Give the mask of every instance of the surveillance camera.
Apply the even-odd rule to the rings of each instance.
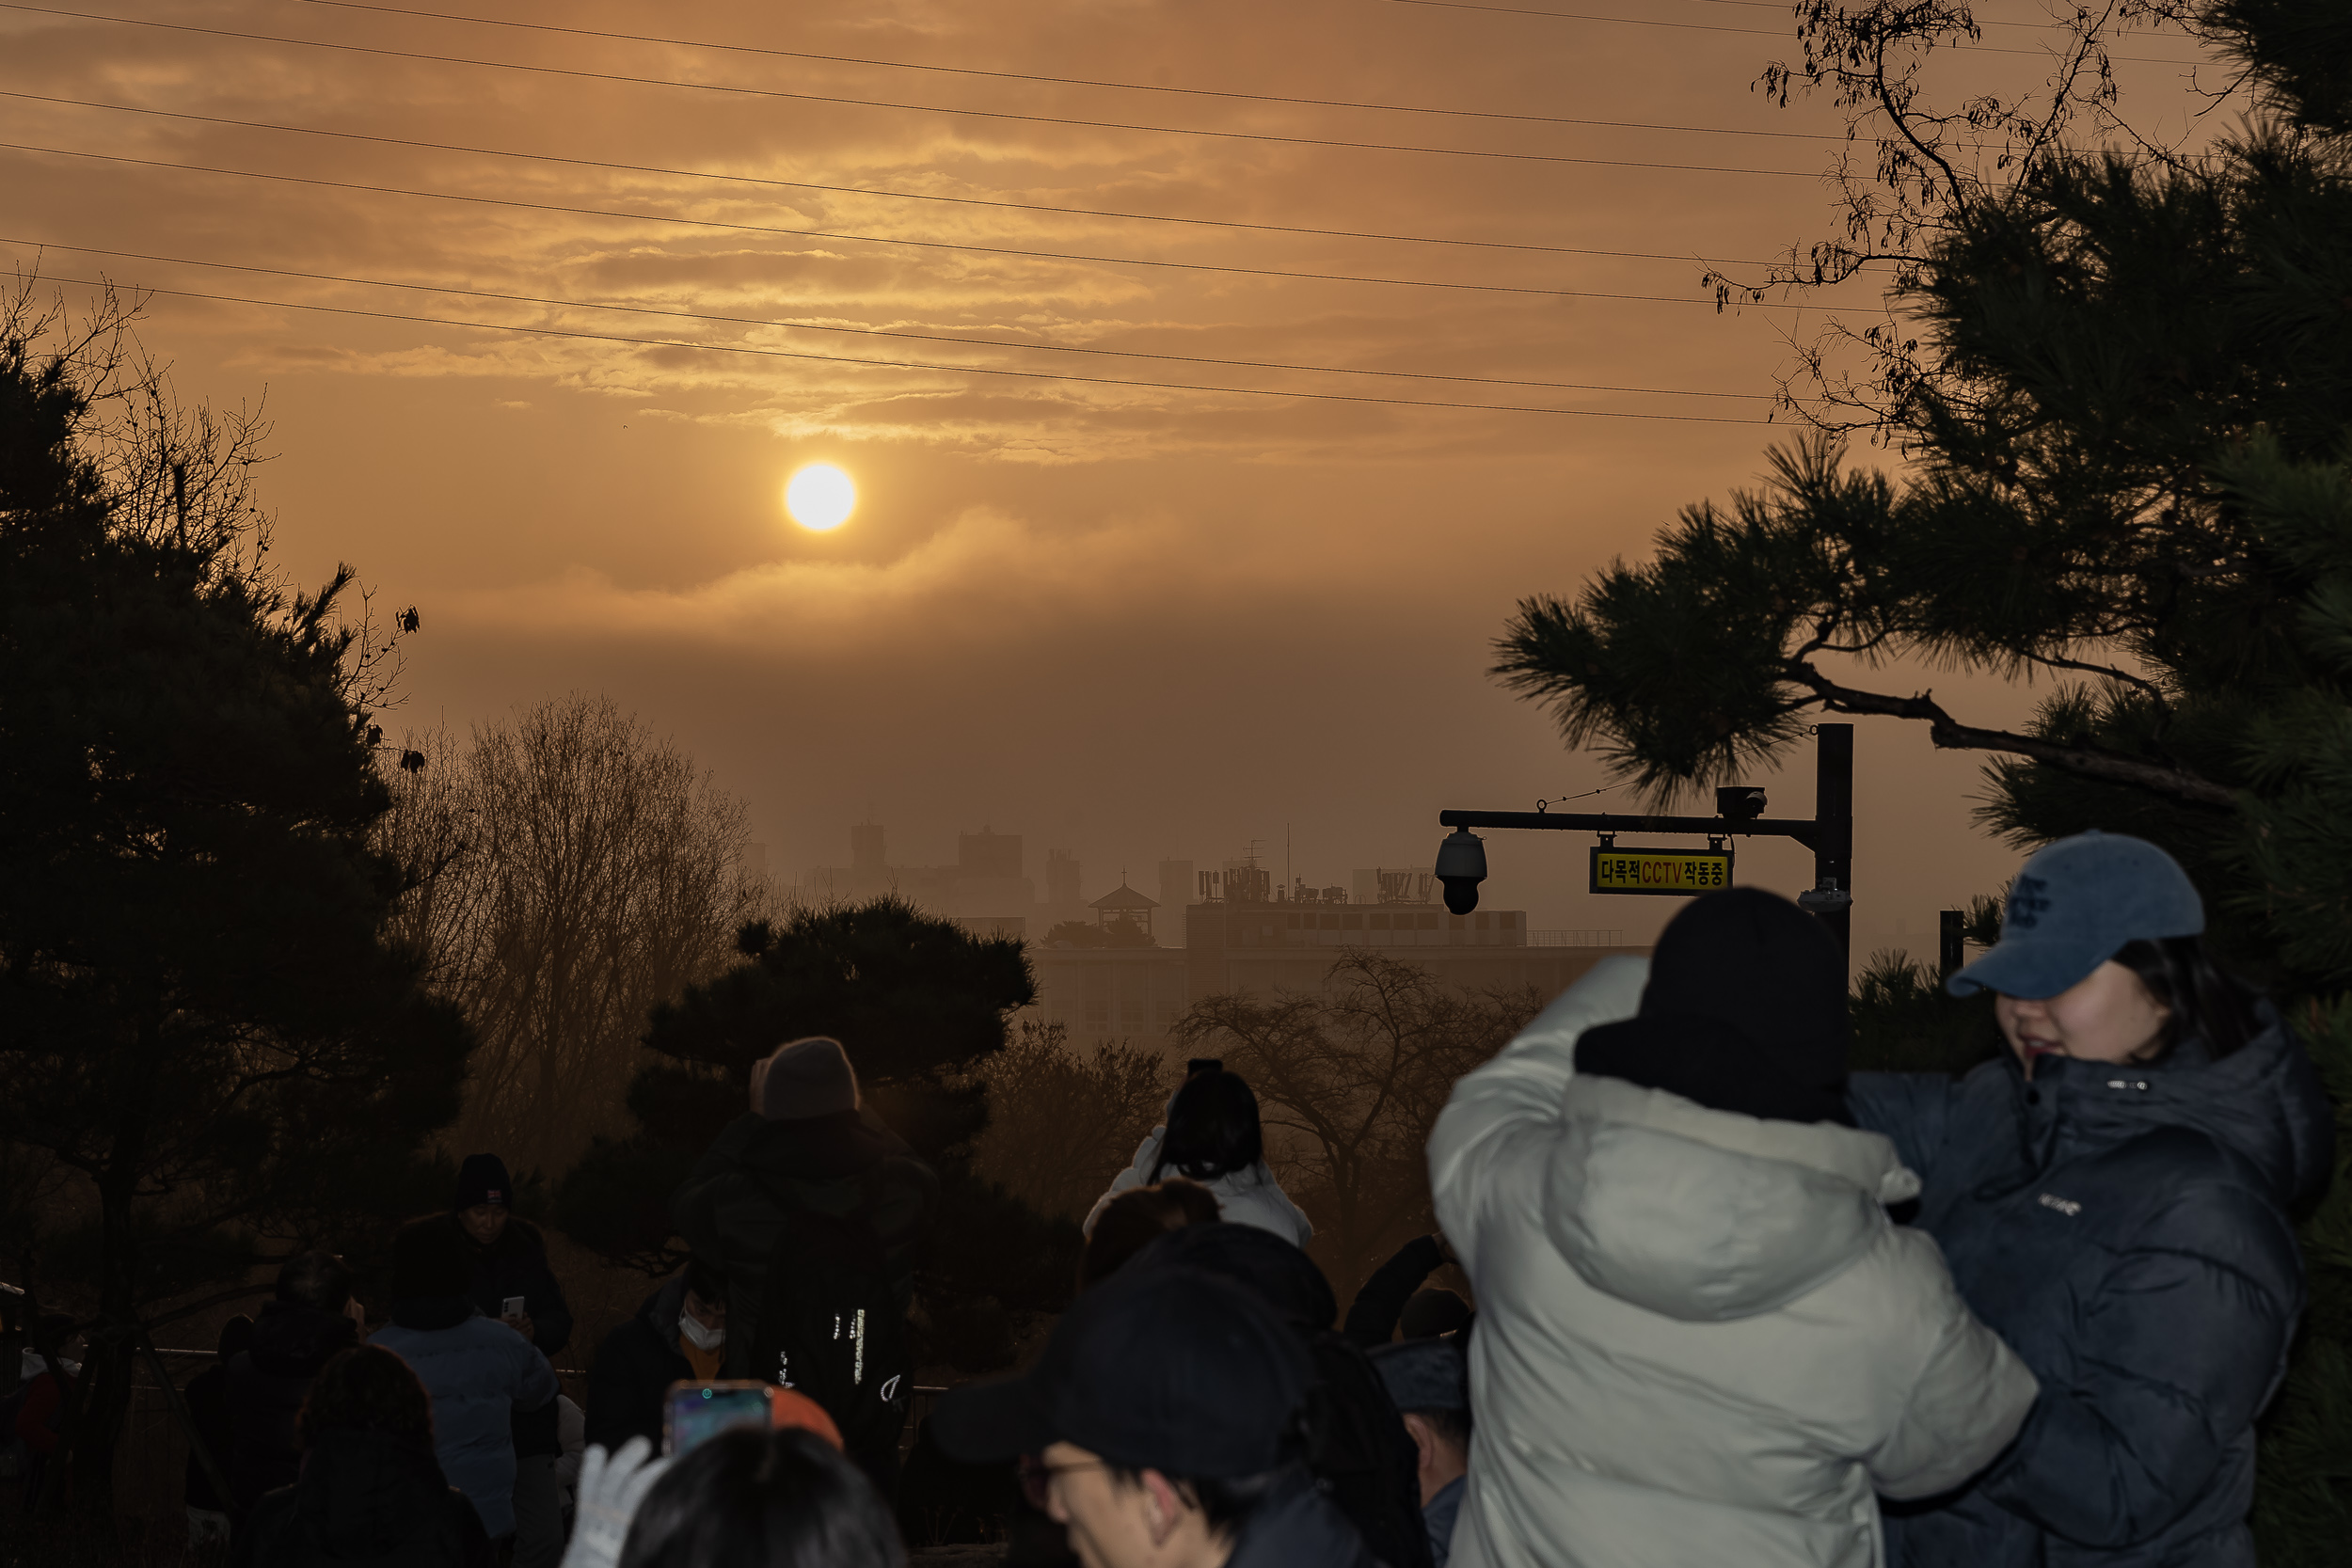
[[[1716,789],[1716,806],[1719,816],[1730,820],[1753,820],[1762,816],[1767,804],[1765,790],[1752,786],[1723,786]]]
[[[1479,883],[1485,879],[1487,871],[1483,839],[1465,829],[1457,829],[1441,842],[1435,874],[1445,889],[1444,901],[1450,912],[1464,916],[1477,908]]]

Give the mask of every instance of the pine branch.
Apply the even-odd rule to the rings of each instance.
[[[2060,744],[2020,733],[1962,724],[1926,693],[1901,698],[1843,686],[1824,675],[1804,660],[1794,660],[1787,671],[1788,678],[1809,689],[1830,710],[1854,714],[1888,716],[1928,722],[1932,743],[1940,749],[1980,750],[2010,752],[2082,777],[2135,786],[2192,805],[2230,809],[2236,803],[2233,790],[2195,773],[2087,746]]]

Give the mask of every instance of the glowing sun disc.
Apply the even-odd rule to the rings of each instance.
[[[855,483],[846,472],[831,464],[815,464],[802,467],[791,476],[785,490],[785,505],[792,519],[804,528],[820,531],[833,530],[848,519],[854,510],[857,499]]]

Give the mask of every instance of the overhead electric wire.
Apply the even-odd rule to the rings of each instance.
[[[1487,3],[1484,0],[1379,0],[1383,3],[1437,9],[1480,12],[1558,21],[1597,23],[1790,40],[1791,34],[1783,30],[1744,28],[1713,24],[1596,15]],[[2026,55],[2045,55],[2043,51],[1972,42],[1955,46],[1971,52]],[[2205,61],[2112,55],[2108,56],[2119,63],[2142,63],[2175,66],[2198,66]],[[2039,27],[2058,27],[2058,24],[1991,22],[1984,25]]]
[[[1188,261],[1104,256],[930,240],[896,238],[592,208],[290,175],[174,163],[125,155],[0,141],[0,150],[94,160],[178,172],[193,172],[332,189],[632,222],[647,222],[789,238],[832,240],[1098,264],[1136,266],[1227,275],[1529,296],[1652,303],[1713,305],[1714,301],[1697,296],[1668,296],[1475,282],[1398,278]],[[1749,308],[1778,309],[1833,308],[1839,302],[1745,301]]]
[[[1066,372],[866,358],[738,344],[716,344],[569,329],[469,321],[408,313],[294,302],[122,283],[118,280],[52,277],[47,281],[94,288],[132,287],[145,294],[376,320],[396,321],[518,335],[868,367],[1185,392],[1406,407],[1674,422],[1762,425],[1770,420],[1716,416],[1486,404],[1179,383],[1071,374]]]
[[[68,245],[12,236],[0,236],[0,243],[122,260],[133,260],[364,287],[437,293],[509,303],[655,316],[690,321],[942,343],[956,346],[1069,354],[1231,368],[1444,382],[1471,385],[1646,395],[1770,401],[1770,394],[1646,388],[1280,362],[959,336],[950,334],[834,325],[649,306],[526,295],[434,283],[414,283]]]
[[[1583,157],[1563,154],[1438,147],[1102,120],[963,108],[650,77],[335,42],[20,4],[0,4],[2,10],[392,58],[781,101],[805,102],[1060,126],[1287,145],[1516,162],[1783,178],[1820,179],[1820,170],[1783,170],[1666,162]]]
[[[687,168],[680,168],[437,142],[36,94],[0,88],[0,96],[36,103],[380,145],[563,165],[572,166],[771,187],[1046,214],[1308,236],[1602,258],[1704,261],[1715,264],[1761,266],[1772,263],[1745,260],[1371,231],[1115,211],[834,184]]]
[[[366,3],[362,0],[300,0],[305,4],[332,8],[566,36],[866,67],[1070,87],[1359,111],[1421,115],[1566,126],[1832,141],[1844,141],[1842,134],[1677,125],[1331,99],[1045,74],[818,53],[715,40],[684,39],[453,13]]]

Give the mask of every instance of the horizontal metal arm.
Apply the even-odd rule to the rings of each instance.
[[[1659,833],[1788,837],[1808,847],[1820,847],[1820,825],[1812,819],[1761,817],[1742,820],[1705,816],[1446,810],[1438,814],[1442,828],[1533,829],[1578,831],[1614,833]]]

